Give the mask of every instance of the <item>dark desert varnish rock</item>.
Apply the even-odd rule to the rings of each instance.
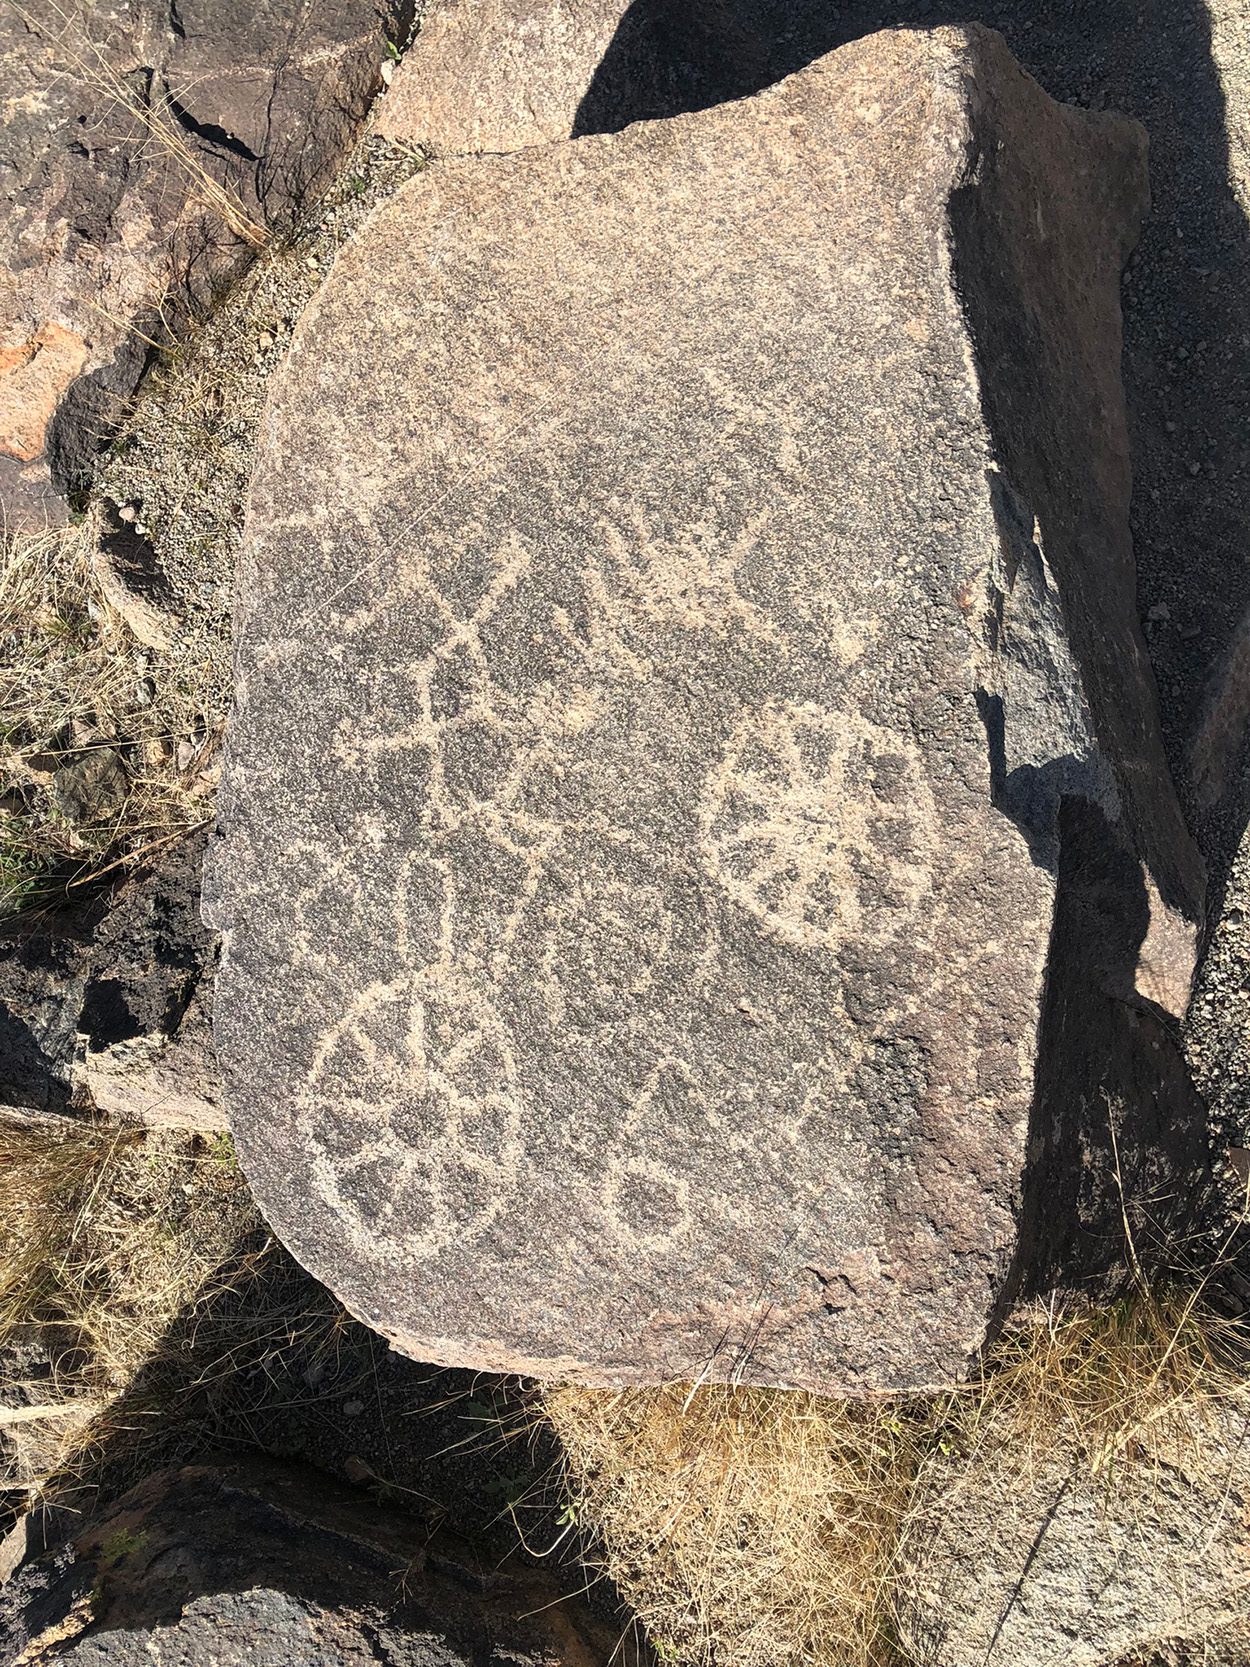
[[[341,255],[271,391],[239,582],[238,687],[209,910],[225,939],[215,1018],[235,1136],[261,1208],[295,1254],[358,1314],[417,1358],[612,1384],[703,1377],[849,1393],[945,1383],[964,1372],[1012,1278],[1056,886],[1060,801],[1082,805],[1083,837],[1122,853],[1137,893],[1128,950],[1096,971],[1103,990],[1149,1009],[1184,1006],[1201,881],[1160,752],[1153,688],[1135,617],[1117,279],[1145,200],[1144,137],[1133,124],[1054,105],[986,31],[942,30],[863,39],[753,98],[615,133],[438,165],[400,189]]]
[[[388,26],[395,30],[401,8],[371,0],[323,0],[299,6],[276,0],[133,0],[114,7],[87,0],[27,0],[0,9],[0,511],[8,530],[65,519],[64,491],[82,487],[146,366],[153,339],[167,341],[171,323],[201,314],[212,297],[238,275],[257,235],[285,232],[329,181],[363,125],[381,76]]]

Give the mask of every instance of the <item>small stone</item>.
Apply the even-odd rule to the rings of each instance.
[[[1188,472],[1191,477],[1197,477],[1201,472],[1201,464],[1196,461],[1191,461],[1188,466]]]
[[[93,572],[105,600],[139,642],[149,648],[162,651],[170,649],[182,622],[177,598],[150,545],[142,535],[140,525],[123,520],[120,511],[110,527],[106,519],[100,523],[92,554]]]
[[[127,504],[120,507],[117,512],[118,519],[125,523],[132,524],[136,522],[138,517],[138,507],[134,504]]]
[[[1154,604],[1148,611],[1147,619],[1154,622],[1162,622],[1170,619],[1170,608],[1166,602]]]
[[[356,1418],[364,1411],[364,1402],[360,1399],[354,1398],[344,1402],[342,1406],[343,1415],[348,1418]]]
[[[276,339],[272,333],[267,330],[262,330],[257,338],[258,346],[263,350],[267,350],[273,347]]]
[[[120,754],[110,746],[95,746],[58,768],[52,780],[53,795],[62,814],[73,823],[89,824],[101,822],[121,805],[128,791],[128,774]]]

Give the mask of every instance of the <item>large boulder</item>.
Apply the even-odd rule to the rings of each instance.
[[[286,0],[129,0],[104,12],[89,0],[32,0],[0,14],[0,500],[8,527],[63,516],[56,489],[78,484],[144,368],[152,337],[168,335],[156,313],[173,290],[172,318],[231,278],[269,230],[286,228],[330,177],[362,123],[381,78],[388,26],[398,32],[403,5],[366,0],[330,0],[311,7]]]
[[[637,119],[655,118],[721,101],[747,75],[755,88],[778,76],[773,61],[786,32],[737,0],[712,0],[700,6],[668,6],[619,0],[433,0],[422,12],[419,36],[376,113],[376,130],[389,140],[420,144],[440,154],[510,151],[583,132],[618,129]]]
[[[225,933],[215,1019],[236,1140],[262,1209],[299,1258],[359,1315],[417,1358],[611,1383],[701,1377],[852,1392],[938,1384],[960,1375],[1014,1283],[1036,1076],[1060,1105],[1074,1036],[1050,1024],[1038,1041],[1045,1002],[1154,1023],[1186,1002],[1202,880],[1163,764],[1151,678],[1135,618],[1117,280],[1145,200],[1144,137],[1131,123],[1055,106],[984,30],[887,33],[850,45],[757,97],[628,131],[436,166],[401,189],[341,255],[271,391],[239,580],[238,682],[209,912]],[[1094,957],[1047,963],[1061,870],[1103,925]]]
[[[278,1667],[374,1667],[379,1660],[391,1667],[599,1667],[613,1655],[620,1632],[561,1595],[542,1575],[520,1568],[510,1575],[483,1566],[469,1547],[449,1536],[436,1537],[394,1509],[383,1509],[316,1474],[256,1460],[159,1472],[139,1485],[61,1547],[42,1552],[37,1531],[26,1535],[33,1552],[0,1591],[0,1645],[6,1662],[62,1661],[79,1667]]]

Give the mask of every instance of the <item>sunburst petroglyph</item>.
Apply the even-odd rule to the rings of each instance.
[[[708,869],[728,895],[754,915],[766,929],[797,945],[835,948],[848,938],[880,943],[911,927],[930,895],[932,854],[939,813],[915,743],[854,713],[832,712],[817,707],[775,704],[747,718],[733,734],[718,767],[709,774],[700,808],[700,850]],[[860,897],[866,880],[873,887],[866,907]]]

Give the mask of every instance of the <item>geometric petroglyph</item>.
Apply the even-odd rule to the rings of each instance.
[[[507,1035],[473,990],[448,967],[439,965],[367,988],[352,999],[343,1018],[323,1036],[315,1052],[311,1075],[300,1095],[309,1113],[323,1116],[327,1102],[335,1107],[314,1169],[318,1192],[368,1242],[392,1236],[406,1248],[434,1255],[452,1242],[469,1243],[492,1225],[511,1204],[521,1153],[522,1112],[516,1063]]]
[[[835,949],[848,939],[878,944],[908,930],[931,893],[933,835],[941,820],[915,743],[854,713],[832,713],[814,705],[773,702],[743,722],[733,734],[716,769],[707,778],[700,808],[700,853],[708,874],[768,932],[799,946]]]

